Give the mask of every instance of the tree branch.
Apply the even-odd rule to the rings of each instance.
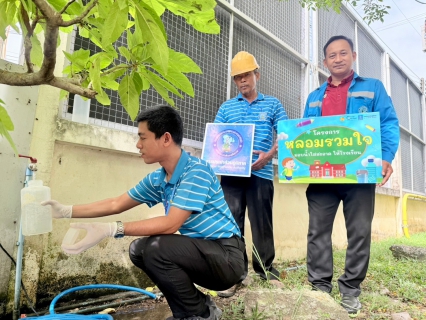
[[[87,5],[86,10],[79,16],[75,18],[68,21],[63,21],[58,25],[61,27],[66,27],[80,23],[82,19],[84,19],[95,6],[98,2],[100,0],[94,0],[94,1]]]
[[[54,19],[57,14],[54,10],[50,5],[49,3],[48,3],[44,0],[33,0],[33,1],[36,6],[46,18],[46,20],[49,20]]]
[[[65,90],[71,93],[77,94],[84,97],[92,99],[96,96],[97,92],[93,90],[88,88],[84,88],[80,85],[76,79],[72,79],[59,77],[54,77],[48,80],[46,78],[41,72],[41,71],[33,73],[22,73],[6,71],[0,69],[0,83],[9,85],[14,86],[25,86],[44,85],[48,85]]]
[[[115,66],[110,69],[105,71],[100,74],[101,77],[112,73],[118,70],[123,69],[128,69],[132,67],[131,65],[128,65],[124,66]]]
[[[28,13],[26,11],[22,5],[20,9],[20,11],[24,25],[27,30],[27,33],[24,40],[24,47],[25,49],[24,54],[25,62],[27,67],[27,71],[28,73],[32,73],[34,72],[33,65],[31,61],[31,52],[32,48],[31,37],[33,33],[33,29],[30,24]]]
[[[27,68],[27,72],[29,73],[33,73],[34,71],[33,63],[31,61],[31,55],[32,45],[30,37],[27,35],[24,40],[24,55],[25,61]]]
[[[40,69],[40,73],[45,76],[47,81],[49,81],[55,76],[53,75],[56,63],[56,47],[57,41],[59,34],[59,28],[55,21],[52,22],[50,19],[47,19],[46,23],[44,44],[43,53],[44,55],[42,65]]]
[[[64,13],[68,8],[71,4],[75,2],[75,0],[72,0],[68,2],[60,12],[60,14]]]
[[[25,86],[40,85],[45,83],[44,79],[41,76],[39,72],[31,73],[24,73],[12,72],[0,69],[0,83],[3,84],[14,86]]]
[[[54,77],[48,84],[54,87],[62,89],[71,93],[75,94],[91,99],[95,98],[97,92],[91,89],[82,87],[73,83],[73,79],[65,78]]]

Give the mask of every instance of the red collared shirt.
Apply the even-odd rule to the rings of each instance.
[[[353,69],[351,73],[347,78],[343,79],[341,83],[337,87],[331,83],[332,80],[331,75],[328,79],[328,84],[324,96],[322,104],[322,116],[328,116],[346,114],[347,99],[347,95],[349,87],[353,79],[354,75]]]

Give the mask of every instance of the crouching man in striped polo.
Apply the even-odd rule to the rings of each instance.
[[[83,205],[65,206],[53,200],[43,203],[51,206],[54,218],[94,218],[121,213],[143,203],[151,207],[159,203],[164,204],[165,216],[130,222],[110,222],[72,223],[71,227],[88,230],[86,237],[75,244],[61,246],[66,253],[77,254],[95,245],[107,237],[121,238],[125,236],[143,236],[130,244],[129,253],[131,261],[145,272],[159,288],[166,298],[174,316],[166,320],[181,319],[219,319],[222,313],[210,297],[205,295],[196,288],[194,284],[213,290],[223,290],[232,286],[239,281],[244,272],[244,256],[245,246],[241,238],[241,232],[229,209],[219,182],[209,164],[205,161],[189,155],[181,149],[183,134],[183,126],[181,118],[177,111],[168,106],[157,106],[142,112],[137,118],[139,139],[136,146],[140,150],[141,156],[146,164],[159,163],[162,167],[149,174],[132,189],[118,197]],[[177,230],[181,234],[174,234]]]

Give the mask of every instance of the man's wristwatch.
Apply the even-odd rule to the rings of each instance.
[[[119,238],[123,238],[125,236],[124,231],[124,226],[122,222],[120,221],[116,221],[117,225],[117,230],[115,236],[114,234],[114,238],[119,239]]]

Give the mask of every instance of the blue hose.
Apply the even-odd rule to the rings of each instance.
[[[62,292],[55,297],[52,301],[49,307],[49,315],[34,317],[28,317],[28,319],[32,319],[67,320],[79,320],[96,319],[113,320],[113,317],[107,314],[82,315],[74,314],[55,314],[54,309],[55,304],[59,299],[65,295],[79,290],[90,289],[114,289],[139,292],[146,295],[151,298],[155,299],[156,295],[152,293],[142,289],[133,287],[118,285],[106,284],[95,284],[91,285],[88,285],[71,288]]]

